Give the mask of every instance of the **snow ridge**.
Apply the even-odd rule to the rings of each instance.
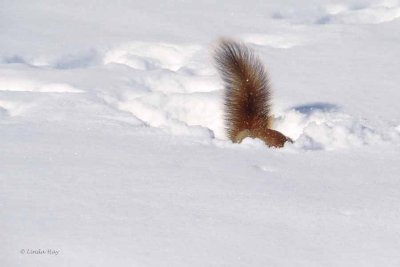
[[[4,98],[1,106],[4,114],[17,114],[23,117],[25,112],[33,113],[32,109],[45,109],[46,102],[63,102],[62,107],[66,103],[60,95],[55,99],[54,93],[62,94],[81,93],[81,95],[69,96],[78,99],[85,97],[84,105],[98,106],[102,110],[112,110],[113,116],[131,116],[133,121],[138,121],[147,126],[160,129],[174,135],[186,135],[210,140],[214,138],[226,140],[223,118],[222,87],[221,82],[208,56],[208,48],[200,45],[185,45],[162,43],[130,42],[105,52],[100,62],[95,66],[80,65],[78,74],[77,69],[60,69],[59,65],[49,66],[34,66],[23,62],[17,63],[13,62],[6,65],[15,67],[0,70],[3,74],[0,79],[0,92],[42,93],[40,104],[33,102],[15,105]],[[366,126],[364,122],[342,111],[335,104],[323,103],[299,104],[295,107],[288,108],[276,117],[275,127],[295,140],[294,147],[298,149],[313,150],[332,150],[365,145],[377,144],[385,142],[397,142],[398,135],[394,128],[387,127],[382,131]],[[93,70],[97,70],[106,74],[99,81],[95,80],[99,77]],[[81,75],[81,79],[71,79],[74,73]],[[84,84],[86,80],[96,81],[93,85]],[[255,36],[246,36],[251,42]],[[258,46],[268,44],[256,41]],[[19,78],[22,72],[25,78]],[[94,101],[93,105],[85,103]],[[53,112],[57,113],[61,109],[57,109]],[[263,39],[258,35],[257,40]],[[286,44],[283,48],[290,48]],[[74,106],[79,105],[79,100]]]

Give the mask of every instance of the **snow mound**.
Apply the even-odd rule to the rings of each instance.
[[[326,103],[313,103],[311,104],[303,105],[289,110],[276,120],[276,128],[291,137],[295,142],[294,147],[307,150],[333,150],[342,149],[367,145],[372,145],[381,144],[385,142],[394,142],[398,136],[395,132],[393,128],[387,128],[380,130],[375,129],[367,125],[362,119],[358,119],[339,111],[338,107],[332,104]]]
[[[9,100],[5,99],[0,99],[0,118],[3,118],[17,116],[24,113],[25,111],[29,109],[30,105],[30,104],[27,103],[20,100],[16,101]]]
[[[348,24],[377,24],[391,21],[396,19],[400,17],[400,8],[399,4],[389,3],[386,1],[374,5],[366,6],[353,6],[355,7],[338,6],[334,5],[326,7],[326,15],[320,18],[318,22],[323,23]]]
[[[44,66],[33,66],[22,59],[14,58],[1,70],[0,85],[0,96],[1,118],[20,116],[29,116],[39,121],[45,119],[55,121],[65,120],[76,121],[94,120],[108,123],[111,119],[118,123],[126,123],[132,127],[149,127],[153,130],[161,130],[175,136],[190,136],[207,142],[213,139],[228,143],[224,122],[223,86],[210,58],[208,46],[165,43],[129,42],[115,47],[103,53],[82,53],[78,56],[62,56]],[[276,118],[275,128],[295,140],[293,145],[287,144],[300,150],[334,150],[397,141],[400,134],[393,126],[377,130],[366,122],[342,111],[335,104],[323,103],[312,103],[287,109]],[[302,39],[291,35],[246,34],[241,37],[247,42],[259,46],[289,49],[303,44]],[[241,146],[251,148],[264,146],[257,140],[246,140]],[[339,13],[341,9],[337,8],[335,12]],[[99,58],[97,65],[92,65]]]
[[[374,2],[361,4],[362,3],[355,4],[354,2],[347,4],[331,3],[324,6],[320,5],[316,7],[308,8],[304,8],[301,10],[293,10],[289,9],[282,11],[276,12],[273,14],[273,18],[278,19],[288,20],[294,23],[305,24],[378,24],[392,21],[398,19],[400,16],[400,4],[396,1],[378,1]]]
[[[68,53],[61,55],[49,55],[45,54],[35,55],[30,54],[22,55],[12,55],[4,56],[0,57],[0,63],[5,64],[22,64],[34,67],[49,67],[57,69],[73,69],[84,68],[101,64],[100,56],[99,52],[94,49],[90,49],[88,50],[84,50],[74,53]]]
[[[208,54],[208,50],[198,45],[183,45],[160,43],[133,42],[119,46],[106,53],[103,61],[106,66],[113,64],[119,64],[138,71],[130,79],[135,88],[128,88],[117,95],[111,91],[103,92],[100,96],[108,103],[120,110],[129,112],[134,116],[149,126],[162,129],[174,135],[187,135],[209,139],[216,137],[223,138],[220,94],[220,90],[216,73],[208,59],[203,59],[199,62],[198,58]]]
[[[0,118],[8,116],[8,110],[2,106],[1,105],[0,103]]]
[[[136,117],[152,127],[166,129],[173,135],[189,135],[201,138],[215,138],[227,140],[224,124],[223,99],[222,90],[213,92],[203,93],[175,93],[149,92],[140,97],[127,98],[118,103],[118,108],[130,112]],[[308,105],[303,105],[289,110],[275,120],[275,128],[289,136],[294,140],[294,147],[303,150],[335,150],[368,145],[374,145],[386,142],[391,142],[399,135],[392,129],[385,132],[377,130],[369,126],[361,119],[357,119],[348,114],[339,111],[335,105],[322,103],[315,103]],[[260,146],[259,142],[247,141],[242,144],[248,147]]]
[[[200,46],[194,45],[178,45],[167,43],[132,42],[127,44],[122,45],[106,53],[104,59],[104,64],[115,63],[124,64],[136,69],[145,70],[159,69],[160,68],[176,71],[180,69],[193,54],[200,50]]]
[[[123,110],[131,112],[136,117],[143,121],[148,125],[155,127],[166,129],[173,134],[179,134],[210,137],[216,135],[223,138],[222,119],[222,111],[220,105],[219,97],[212,93],[188,93],[184,94],[178,93],[173,93],[169,94],[154,92],[145,94],[141,97],[129,98],[118,103],[118,107]]]
[[[301,45],[305,42],[304,41],[300,36],[285,34],[287,35],[279,34],[274,35],[272,34],[243,34],[245,35],[241,35],[239,39],[244,41],[247,43],[249,43],[261,46],[266,46],[274,48],[286,49]]]
[[[0,68],[0,92],[29,92],[52,93],[81,93],[85,91],[79,89],[71,84],[71,82],[63,82],[55,78],[46,79],[54,72],[51,68],[45,67],[34,67],[25,63],[21,63],[16,65],[11,68]]]
[[[41,81],[21,78],[16,78],[0,77],[0,91],[8,91],[31,92],[37,92],[60,93],[80,93],[83,91],[73,87],[69,84],[61,83],[46,83]]]

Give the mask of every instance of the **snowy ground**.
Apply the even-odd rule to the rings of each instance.
[[[323,1],[234,0],[214,1],[153,0],[139,1],[56,1],[0,0],[0,266],[357,266],[400,266],[400,91],[400,1],[379,0]],[[258,53],[269,69],[274,91],[275,127],[296,141],[282,149],[268,149],[259,140],[247,140],[236,146],[225,137],[223,121],[222,84],[213,65],[210,52],[219,36],[230,36],[244,41]],[[58,251],[57,255],[48,253],[48,249]],[[31,254],[42,249],[45,254]]]

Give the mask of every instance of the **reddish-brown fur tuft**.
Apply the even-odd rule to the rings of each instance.
[[[246,137],[257,138],[262,139],[269,147],[283,147],[285,142],[291,140],[281,133],[277,131],[270,129],[272,123],[270,107],[271,97],[271,90],[267,73],[262,63],[249,48],[244,45],[228,40],[221,40],[215,51],[214,57],[219,71],[225,86],[225,119],[229,138],[234,142],[239,143]]]

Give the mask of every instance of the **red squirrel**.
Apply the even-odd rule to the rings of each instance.
[[[252,50],[243,44],[230,40],[221,40],[215,49],[214,56],[217,68],[224,82],[225,94],[224,98],[225,110],[225,120],[228,136],[233,143],[240,143],[245,137],[256,138],[263,140],[267,146],[279,148],[284,146],[285,142],[292,142],[292,140],[276,130],[271,129],[273,119],[271,113],[271,89],[267,72],[262,63]]]

